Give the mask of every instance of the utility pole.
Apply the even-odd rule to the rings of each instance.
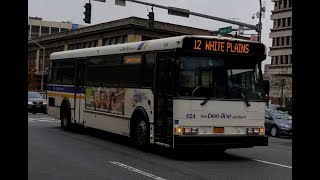
[[[280,108],[282,108],[283,104],[283,93],[285,85],[285,79],[282,78],[281,81],[281,86],[280,84],[281,88],[280,102]]]

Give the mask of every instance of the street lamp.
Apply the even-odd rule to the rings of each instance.
[[[41,90],[43,90],[43,84],[44,74],[45,70],[44,72],[45,57],[45,47],[42,46],[35,41],[31,39],[30,40],[36,44],[41,48],[43,49],[43,58],[42,69],[41,84]]]
[[[265,3],[263,7],[262,8],[262,4],[261,0],[259,0],[259,4],[260,4],[259,8],[259,12],[258,12],[255,14],[253,14],[252,19],[256,18],[255,17],[256,15],[258,19],[259,17],[259,23],[257,25],[258,38],[258,42],[261,42],[262,28],[262,21],[261,23],[262,13],[264,16],[265,10]]]

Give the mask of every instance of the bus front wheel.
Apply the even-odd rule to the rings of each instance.
[[[148,146],[149,142],[149,128],[147,123],[144,118],[143,118],[139,115],[136,120],[138,120],[136,126],[134,136],[134,140],[136,145],[141,148],[146,148]]]
[[[63,108],[61,110],[61,127],[65,130],[69,130],[71,125],[71,113],[70,109],[65,106],[63,106]]]

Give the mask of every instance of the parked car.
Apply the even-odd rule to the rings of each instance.
[[[267,104],[269,105],[265,108],[267,109],[271,109],[278,110],[282,107],[280,105],[274,104]]]
[[[275,137],[279,135],[287,135],[291,136],[292,134],[292,116],[282,111],[278,110],[271,109],[267,109],[265,112],[265,125],[266,133],[272,135],[270,136]]]
[[[36,114],[37,112],[46,113],[47,113],[47,103],[46,99],[43,98],[40,93],[36,92],[29,91],[28,94],[28,111],[33,113]]]

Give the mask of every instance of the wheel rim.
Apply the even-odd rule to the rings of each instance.
[[[271,134],[272,136],[276,136],[277,132],[276,126],[275,128],[274,126],[271,130]]]
[[[139,145],[143,145],[145,143],[146,139],[146,123],[143,121],[141,121],[138,126],[137,129],[137,142]]]

